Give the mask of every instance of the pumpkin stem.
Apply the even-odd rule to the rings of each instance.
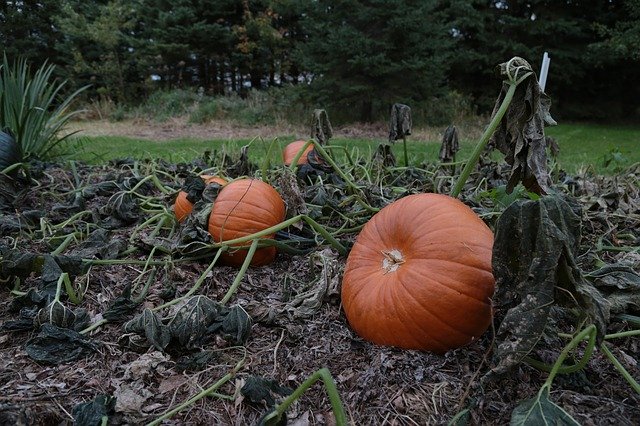
[[[389,251],[381,251],[384,257],[382,264],[382,268],[385,274],[396,271],[405,261],[401,252],[397,249],[393,249]]]

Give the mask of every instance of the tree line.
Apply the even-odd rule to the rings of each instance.
[[[551,61],[547,91],[554,101],[553,111],[563,117],[579,119],[640,119],[637,99],[640,94],[640,0],[362,0],[13,0],[0,3],[0,45],[9,59],[25,57],[36,67],[46,62],[55,64],[60,77],[70,80],[72,89],[91,83],[86,95],[131,105],[143,101],[152,91],[187,88],[213,95],[236,94],[243,96],[250,90],[292,90],[298,99],[343,110],[347,119],[368,121],[379,118],[393,102],[423,105],[436,113],[447,106],[468,108],[478,112],[489,112],[501,83],[494,75],[494,66],[514,56],[522,56],[538,70],[544,50],[550,53]]]

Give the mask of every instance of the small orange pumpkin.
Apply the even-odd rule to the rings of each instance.
[[[299,140],[291,143],[286,146],[283,152],[284,164],[288,166],[292,163],[295,157],[303,148],[307,142],[303,140]],[[304,164],[308,163],[307,157],[309,153],[313,150],[313,144],[309,144],[300,157],[297,164]]]
[[[493,241],[493,233],[481,219],[467,206],[458,200],[445,195],[435,194],[417,194],[402,198],[382,209],[362,229],[348,257],[343,278],[341,297],[346,316],[352,328],[362,337],[377,344],[442,353],[463,346],[483,334],[491,323],[492,315],[491,297],[494,291],[494,279],[491,265]]]
[[[266,229],[281,223],[285,218],[285,204],[278,192],[270,185],[260,180],[252,179],[240,179],[227,184],[220,192],[213,205],[208,224],[208,230],[215,242],[222,242],[246,236]],[[276,248],[271,246],[257,249],[251,262],[251,266],[262,266],[270,263],[275,259]],[[225,264],[233,266],[241,266],[247,255],[247,249],[225,252],[221,257]],[[245,247],[251,244],[245,243],[239,246]],[[273,234],[263,238],[273,238]]]
[[[175,201],[174,206],[174,212],[179,222],[182,222],[191,212],[193,208],[193,204],[187,198],[187,191],[180,191]],[[217,183],[223,187],[227,182],[224,178],[218,176],[204,175],[199,176],[205,181],[205,184]]]

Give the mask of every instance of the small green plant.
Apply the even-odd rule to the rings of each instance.
[[[5,55],[0,66],[0,127],[10,129],[22,151],[22,160],[37,159],[46,160],[61,154],[57,149],[72,133],[61,135],[62,130],[69,120],[80,111],[70,111],[71,104],[74,100],[87,86],[81,88],[67,96],[62,95],[67,81],[59,82],[53,79],[54,65],[46,64],[41,67],[32,75],[26,59],[18,59],[11,65]]]

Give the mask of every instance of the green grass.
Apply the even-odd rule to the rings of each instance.
[[[563,124],[546,130],[547,134],[555,138],[560,148],[558,162],[560,167],[573,174],[584,166],[591,166],[595,172],[603,174],[612,174],[640,161],[640,127],[609,126],[586,124]],[[168,141],[153,141],[113,136],[115,137],[85,137],[78,140],[80,144],[73,159],[94,163],[100,163],[111,159],[129,157],[137,159],[151,158],[156,159],[160,158],[174,162],[188,161],[202,156],[205,151],[224,151],[235,155],[240,147],[249,143],[250,139],[230,140],[213,140],[179,139]],[[407,144],[411,163],[418,165],[424,162],[437,161],[441,141],[420,141],[409,139]],[[331,140],[332,145],[346,147],[354,158],[359,157],[370,158],[373,152],[382,139],[335,139]],[[265,155],[271,140],[255,139],[249,151],[251,159],[256,162]],[[459,161],[468,158],[476,141],[463,140],[457,157]],[[392,147],[397,159],[402,164],[403,152],[402,141]],[[294,136],[284,136],[278,140],[281,149],[287,143],[294,140]]]

